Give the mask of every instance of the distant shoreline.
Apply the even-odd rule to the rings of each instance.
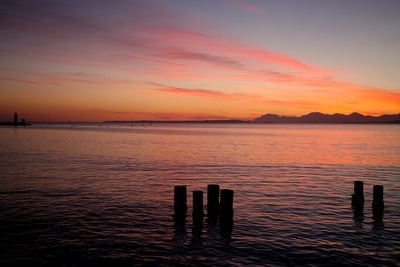
[[[18,124],[14,124],[14,122],[0,122],[0,125],[7,126],[31,126],[31,124],[30,123],[20,122],[16,123]]]
[[[105,121],[102,123],[144,123],[148,124],[155,123],[259,123],[282,124],[400,124],[400,114],[392,115],[382,115],[377,117],[368,115],[364,115],[357,113],[352,113],[348,115],[340,114],[323,114],[319,112],[313,112],[299,117],[293,116],[284,116],[273,114],[265,114],[253,120],[239,120],[235,119],[227,120],[185,120],[181,121],[171,120],[161,121],[163,120],[143,120],[129,121],[121,120]]]
[[[142,120],[140,121],[106,121],[100,122],[105,124],[109,123],[113,123],[134,124],[147,124],[145,125],[152,124],[193,124],[326,124],[382,124],[400,124],[400,121],[377,122],[264,122],[248,121],[232,120],[222,121],[218,120],[214,121],[211,120],[195,121],[190,120],[186,121],[152,121]]]
[[[210,120],[196,121],[198,120],[178,121],[153,121],[141,120],[139,121],[114,121],[92,122],[75,122],[69,125],[68,122],[43,122],[21,123],[14,125],[14,123],[0,122],[0,126],[15,126],[13,127],[21,126],[48,125],[52,126],[65,125],[73,127],[83,124],[92,124],[96,125],[105,124],[121,124],[132,125],[139,126],[137,125],[150,126],[156,124],[227,124],[268,125],[321,125],[395,125],[400,124],[400,121],[374,122],[259,122],[251,121],[229,120],[225,121],[215,120],[217,121]]]
[[[114,121],[103,121],[103,123],[144,123],[148,124],[157,123],[252,123],[252,121],[236,120],[188,120],[180,121],[168,120],[164,121],[160,120],[146,120],[130,121],[120,120],[116,120]]]
[[[353,113],[346,115],[337,113],[335,114],[325,114],[318,112],[313,112],[308,114],[297,117],[295,116],[286,116],[274,114],[266,114],[251,120],[230,119],[208,120],[111,120],[99,122],[80,121],[68,122],[55,121],[51,122],[37,122],[27,123],[22,121],[15,124],[15,122],[0,122],[0,126],[29,126],[33,124],[66,124],[70,125],[84,123],[105,123],[140,124],[152,125],[153,124],[166,124],[170,123],[177,124],[186,124],[190,123],[205,124],[278,124],[400,124],[400,114],[375,116],[365,115],[358,113]]]

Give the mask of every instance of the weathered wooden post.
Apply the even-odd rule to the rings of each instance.
[[[383,190],[383,186],[381,185],[374,185],[373,188],[373,200],[372,204],[373,212],[373,217],[376,219],[382,218],[384,209]]]
[[[203,191],[193,191],[193,199],[192,197],[193,203],[193,210],[192,217],[193,223],[192,232],[193,238],[198,238],[200,237],[202,233],[203,223],[204,214],[203,205]]]
[[[193,223],[196,224],[202,223],[204,217],[203,204],[203,191],[193,191],[193,211],[192,215],[193,219]]]
[[[18,116],[16,112],[14,114],[14,126],[18,126]]]
[[[184,221],[186,217],[187,205],[187,193],[186,186],[175,186],[174,189],[174,220],[179,221]]]
[[[354,181],[354,194],[352,194],[352,206],[355,212],[358,213],[362,213],[364,205],[363,185],[363,182],[361,181]]]
[[[219,185],[211,184],[210,183],[207,187],[207,214],[208,218],[213,219],[217,219],[218,215],[219,205],[219,193],[220,189]]]
[[[233,221],[233,199],[234,191],[232,190],[226,189],[222,189],[221,192],[220,212],[220,223],[223,224],[231,224]]]

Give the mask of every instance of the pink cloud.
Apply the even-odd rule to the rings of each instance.
[[[230,42],[220,40],[220,38],[191,31],[186,31],[173,28],[159,27],[149,27],[141,29],[147,34],[151,34],[153,39],[148,39],[152,43],[163,44],[156,47],[151,46],[152,49],[155,49],[161,53],[155,55],[163,55],[167,58],[169,57],[180,56],[181,58],[202,60],[219,64],[223,63],[229,65],[236,67],[245,65],[238,59],[250,61],[257,61],[261,63],[273,63],[288,68],[305,72],[314,75],[332,75],[334,72],[315,68],[312,66],[294,58],[264,49],[247,47],[246,45]],[[178,47],[176,43],[182,44]]]
[[[101,56],[109,61],[114,51],[119,51],[118,55],[125,55],[125,59],[114,57],[113,59],[116,64],[122,60],[132,63],[168,65],[175,67],[189,68],[199,62],[203,62],[218,68],[244,69],[247,62],[255,61],[260,63],[275,64],[288,68],[314,75],[330,75],[327,71],[318,69],[295,58],[255,47],[251,47],[229,40],[230,38],[205,34],[197,30],[187,30],[184,25],[193,25],[197,24],[195,20],[183,14],[173,14],[164,8],[140,2],[125,7],[121,17],[129,14],[129,20],[112,17],[102,20],[98,20],[85,10],[75,10],[76,6],[63,3],[47,3],[33,4],[28,1],[23,1],[23,4],[16,4],[8,3],[9,7],[2,18],[3,28],[12,29],[17,32],[38,36],[43,36],[54,40],[53,44],[49,43],[49,47],[34,47],[41,54],[35,53],[29,55],[42,59],[61,61],[71,64],[97,64],[101,61]],[[82,46],[76,51],[60,51],[56,43],[73,41]],[[234,4],[248,10],[260,10],[256,6],[238,1],[230,1]],[[167,20],[163,19],[162,23],[158,24],[160,14],[167,14],[171,13]],[[183,25],[178,23],[183,21],[187,22]],[[91,47],[87,52],[84,47]],[[82,16],[81,12],[88,16]]]

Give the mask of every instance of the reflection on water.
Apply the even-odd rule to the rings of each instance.
[[[192,227],[192,242],[197,243],[202,240],[203,228],[203,222],[199,222],[201,223],[194,223]]]
[[[174,222],[174,239],[178,241],[181,241],[185,239],[187,234],[186,225],[187,224],[183,223],[179,222],[180,223]]]
[[[396,125],[154,125],[144,128],[109,124],[109,128],[76,124],[74,128],[49,126],[12,129],[0,128],[0,227],[0,263],[5,266],[19,263],[55,266],[87,265],[100,263],[119,266],[144,265],[174,266],[179,265],[232,266],[255,265],[294,266],[301,265],[398,266],[400,215],[400,130]],[[208,183],[235,190],[233,225],[225,225],[205,219],[195,225],[191,216],[192,191],[199,190],[206,192]],[[172,220],[174,185],[186,185],[188,192],[188,215],[184,224],[177,224]],[[372,218],[372,187],[378,184],[384,185],[385,211],[380,221]],[[361,213],[353,213],[350,200],[355,180],[364,181],[365,204]]]
[[[357,233],[363,233],[364,231],[364,214],[362,213],[357,213],[359,214],[354,214],[353,218],[354,222],[354,228],[356,229]]]

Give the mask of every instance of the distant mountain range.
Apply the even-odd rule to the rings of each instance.
[[[340,114],[337,113],[332,115],[327,114],[323,114],[319,112],[313,112],[299,117],[291,116],[281,116],[274,114],[266,114],[257,118],[252,122],[263,123],[333,123],[396,123],[400,123],[400,113],[396,115],[386,115],[376,116],[364,115],[357,113],[352,113],[348,115]]]

